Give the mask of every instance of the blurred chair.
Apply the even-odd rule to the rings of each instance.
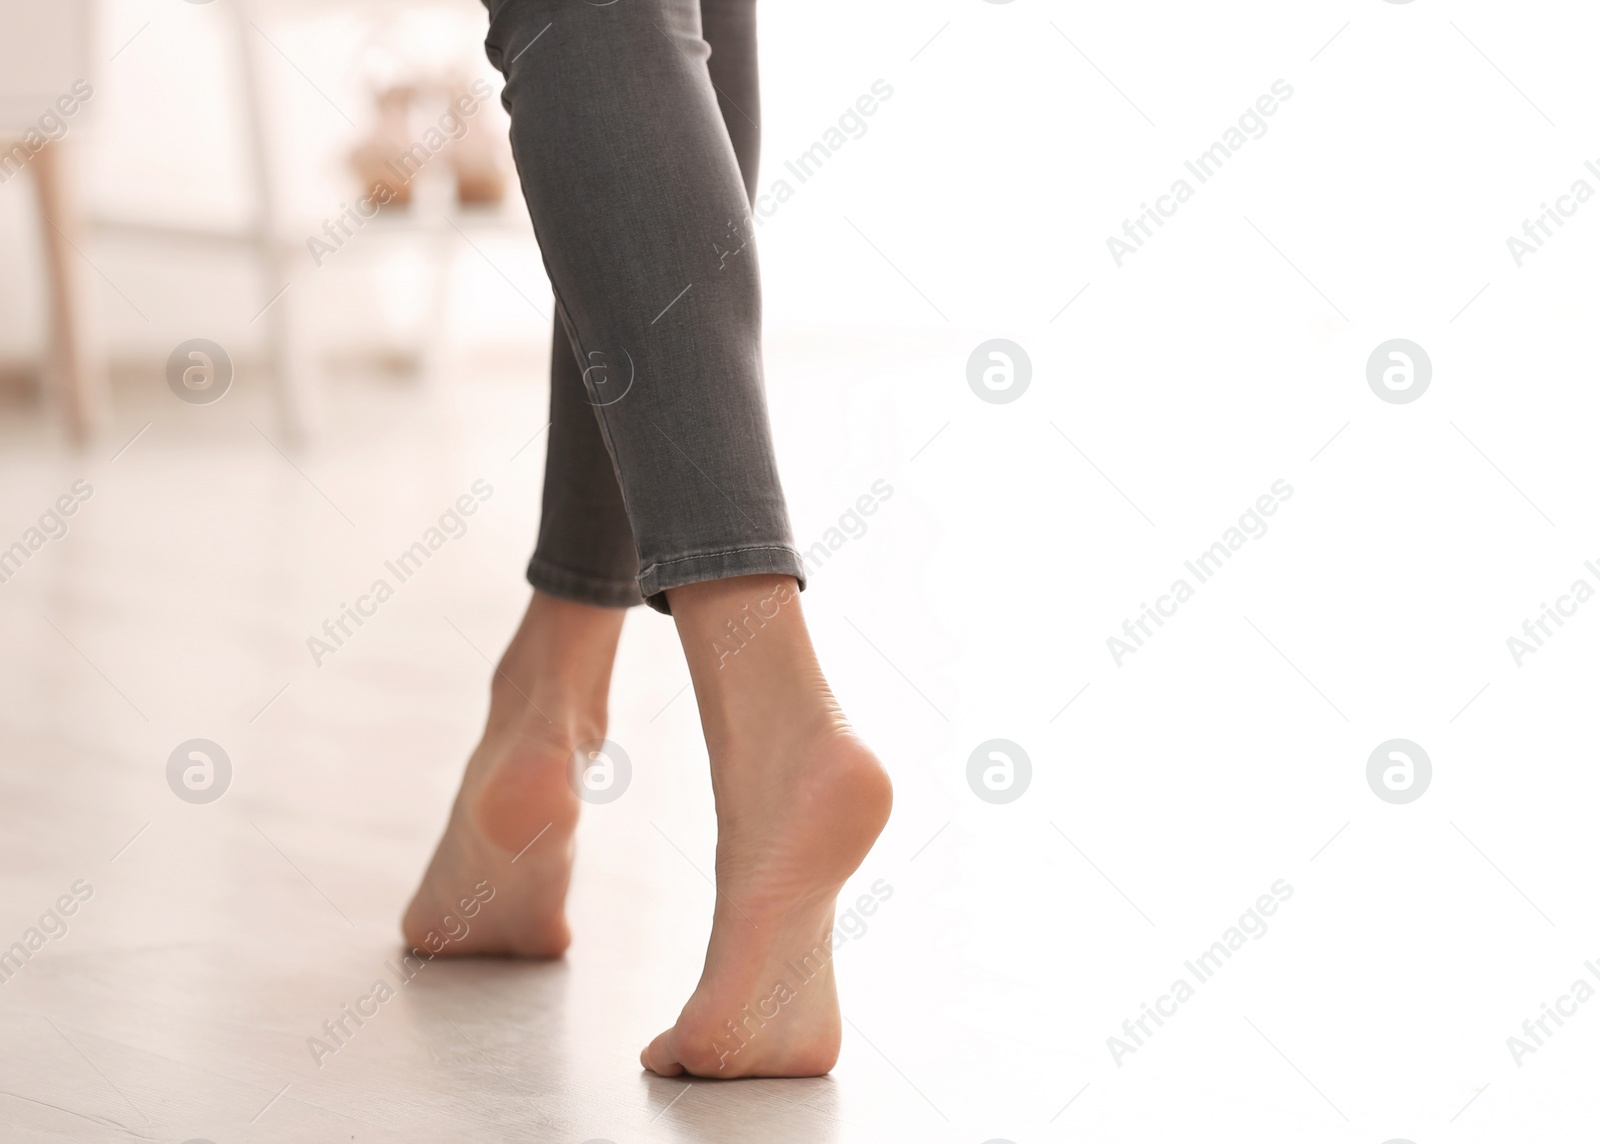
[[[264,350],[283,429],[291,439],[307,436],[313,421],[311,402],[313,356],[305,345],[298,298],[273,298],[290,275],[299,243],[286,237],[266,140],[264,100],[256,45],[249,35],[250,5],[244,0],[223,4],[242,85],[246,122],[240,125],[246,140],[256,209],[251,224],[239,230],[141,222],[107,217],[84,218],[80,211],[69,138],[78,120],[69,120],[67,137],[32,150],[24,145],[14,165],[33,174],[44,242],[49,300],[48,364],[72,438],[86,441],[107,418],[109,402],[102,342],[95,329],[89,279],[84,272],[90,235],[104,233],[246,249],[254,257],[260,274]],[[0,157],[12,150],[78,81],[95,79],[91,62],[93,0],[0,0],[0,111]]]
[[[106,415],[107,397],[103,358],[93,333],[80,250],[85,243],[67,144],[63,138],[30,146],[51,132],[49,114],[68,122],[57,109],[57,100],[71,99],[73,86],[89,77],[90,0],[0,0],[0,23],[8,34],[0,43],[0,158],[7,181],[28,170],[34,178],[48,285],[49,334],[47,355],[51,380],[56,385],[71,436],[85,440]]]
[[[36,186],[49,285],[48,365],[71,436],[84,441],[110,413],[105,356],[95,322],[93,258],[96,238],[245,253],[259,275],[256,297],[250,301],[283,434],[290,441],[310,437],[318,424],[321,355],[311,341],[316,294],[306,288],[284,289],[297,275],[304,280],[306,219],[294,217],[279,160],[269,140],[275,136],[267,69],[276,65],[261,25],[272,28],[270,17],[326,13],[341,7],[384,14],[404,6],[400,0],[228,0],[215,6],[241,99],[242,121],[237,126],[249,168],[246,182],[254,206],[247,223],[230,226],[189,221],[181,215],[155,220],[80,212],[72,152],[79,119],[72,119],[65,138],[26,155],[24,163]],[[426,196],[406,210],[383,211],[370,227],[372,253],[419,245],[435,273],[427,315],[409,330],[418,347],[418,374],[434,383],[446,373],[453,353],[447,316],[454,258],[469,230],[497,233],[526,230],[525,217],[505,198],[503,176],[492,155],[481,153],[489,138],[479,134],[457,180],[463,203]],[[98,0],[0,0],[0,143],[8,148],[81,79],[99,86],[91,25]],[[458,6],[462,0],[416,0],[409,7]],[[427,182],[446,179],[443,167],[429,167]]]
[[[282,431],[289,440],[305,440],[315,428],[316,357],[307,344],[304,304],[296,291],[282,292],[294,272],[293,260],[302,248],[298,240],[290,236],[268,139],[267,102],[259,57],[263,46],[248,31],[258,6],[253,0],[232,0],[219,6],[230,40],[225,49],[235,54],[245,121],[238,126],[244,139],[255,211],[248,225],[235,229],[189,224],[179,221],[157,223],[98,215],[87,220],[92,232],[139,239],[242,250],[252,256],[258,271],[263,349]],[[0,11],[7,5],[38,0],[0,0]]]

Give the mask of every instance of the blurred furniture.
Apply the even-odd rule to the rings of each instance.
[[[67,122],[66,136],[33,152],[23,167],[35,182],[48,281],[49,314],[48,365],[72,438],[86,441],[105,420],[109,410],[104,355],[95,328],[89,278],[85,272],[87,237],[99,233],[241,248],[253,256],[259,269],[262,340],[283,429],[290,438],[306,436],[312,421],[310,401],[312,356],[305,347],[300,299],[275,296],[290,279],[298,243],[285,237],[265,133],[265,108],[256,45],[249,34],[250,6],[245,0],[220,5],[230,33],[229,50],[236,54],[247,121],[240,125],[246,142],[256,209],[250,226],[235,230],[81,216],[71,139],[85,116],[93,113],[93,98]],[[0,113],[0,143],[7,151],[39,126],[39,119],[80,80],[97,81],[91,58],[93,0],[0,0]]]
[[[92,333],[82,262],[83,229],[77,206],[68,142],[50,141],[34,152],[24,144],[21,153],[31,155],[22,168],[34,178],[48,284],[49,335],[47,355],[51,379],[58,391],[70,434],[81,442],[103,420],[107,405],[103,360]],[[40,120],[89,73],[90,0],[0,0],[0,22],[9,34],[0,41],[0,150],[10,152],[32,133],[43,134]]]
[[[180,221],[155,223],[102,216],[87,220],[92,231],[122,237],[242,250],[253,258],[258,272],[260,311],[252,322],[262,327],[262,347],[282,430],[289,440],[304,440],[316,428],[314,358],[306,342],[305,303],[296,291],[283,289],[293,279],[295,256],[304,250],[297,239],[290,237],[267,134],[267,100],[259,61],[264,45],[249,31],[257,5],[253,0],[232,0],[219,6],[219,16],[226,21],[229,42],[224,49],[235,55],[245,121],[239,125],[245,145],[255,210],[249,225],[235,229],[187,224]],[[24,0],[0,0],[1,6]]]
[[[96,93],[68,124],[67,137],[32,154],[24,166],[36,186],[49,288],[48,368],[72,437],[85,440],[110,412],[98,325],[97,239],[136,241],[156,260],[162,251],[189,249],[245,256],[254,272],[253,290],[238,307],[256,334],[284,439],[307,439],[317,428],[322,355],[313,343],[319,280],[308,274],[306,239],[321,222],[296,215],[285,170],[290,157],[279,155],[271,140],[286,137],[271,117],[282,101],[276,82],[289,67],[267,37],[284,17],[313,18],[338,10],[361,14],[373,28],[392,31],[402,12],[463,8],[464,0],[228,0],[201,9],[239,94],[228,130],[243,142],[249,210],[241,223],[206,223],[177,210],[146,218],[81,213],[73,153],[81,123],[115,93],[101,91],[107,44],[90,33],[99,0],[0,0],[0,140],[27,132],[75,82],[88,78]],[[434,158],[416,181],[396,184],[411,203],[384,210],[365,226],[356,253],[340,255],[339,266],[400,250],[419,250],[434,273],[427,312],[404,331],[416,347],[417,371],[425,381],[438,381],[455,359],[448,316],[453,267],[468,243],[487,259],[471,232],[487,236],[527,228],[521,210],[507,209],[505,167],[489,134],[478,129]],[[401,65],[387,84],[421,86],[428,109],[414,122],[400,117],[369,159],[392,161],[426,130],[471,71],[416,74]],[[164,120],[151,138],[181,138],[186,126]],[[464,7],[475,21],[480,15],[474,2]],[[302,72],[289,83],[308,82]]]

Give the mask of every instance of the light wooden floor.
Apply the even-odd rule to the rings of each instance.
[[[801,543],[818,538],[880,477],[895,493],[816,575],[805,605],[844,704],[895,774],[897,813],[849,894],[883,879],[894,893],[837,956],[848,1024],[840,1066],[828,1079],[721,1083],[657,1079],[639,1070],[638,1049],[672,1020],[697,976],[713,900],[711,791],[671,624],[650,613],[629,619],[613,694],[612,733],[634,760],[634,785],[618,803],[586,809],[571,910],[577,939],[563,962],[431,964],[319,1065],[306,1041],[391,973],[399,914],[430,852],[485,709],[487,672],[527,599],[520,577],[537,517],[543,395],[532,381],[465,379],[442,396],[342,385],[321,445],[279,453],[271,416],[247,383],[216,406],[124,402],[116,438],[85,456],[43,442],[35,428],[0,425],[0,542],[8,543],[78,479],[94,493],[0,593],[0,947],[9,946],[79,882],[93,894],[0,990],[0,1137],[7,1141],[795,1141],[1481,1141],[1583,1139],[1600,1017],[1578,1017],[1521,1069],[1504,1043],[1595,956],[1588,815],[1600,781],[1572,760],[1591,679],[1581,631],[1564,634],[1536,690],[1502,662],[1501,620],[1452,611],[1430,673],[1392,680],[1372,666],[1378,631],[1412,617],[1412,603],[1368,593],[1374,632],[1340,606],[1372,568],[1342,559],[1390,501],[1369,479],[1397,449],[1363,421],[1315,463],[1285,469],[1301,499],[1126,670],[1112,666],[1102,641],[1139,598],[1267,482],[1194,486],[1083,440],[1166,527],[1158,534],[1049,428],[1050,405],[1012,415],[974,402],[960,375],[972,336],[873,350],[776,349],[771,382],[782,457]],[[319,668],[304,642],[481,477],[495,493],[454,539]],[[1117,1062],[1106,1044],[1279,878],[1295,889],[1268,927],[1132,1056]],[[1409,808],[1374,799],[1362,774],[1372,744],[1399,733],[1425,739],[1438,767],[1433,791]],[[973,746],[999,736],[1025,744],[1036,772],[1026,797],[1003,807],[978,800],[965,780]],[[225,797],[195,806],[167,787],[168,753],[192,737],[222,744],[234,768]],[[1561,777],[1507,783],[1506,759],[1545,760]],[[1246,614],[1327,692],[1321,696],[1239,617]],[[1404,546],[1418,582],[1447,583]],[[1458,721],[1449,718],[1487,677],[1495,683]]]
[[[345,409],[332,446],[284,459],[263,410],[151,406],[98,454],[83,458],[20,440],[8,452],[6,520],[20,525],[85,472],[93,491],[69,528],[0,589],[7,645],[26,654],[4,668],[3,932],[9,944],[80,878],[93,890],[58,937],[0,988],[0,1119],[5,1139],[295,1141],[460,1139],[614,1141],[883,1139],[911,1129],[942,1135],[954,1105],[918,1067],[925,1053],[981,1075],[985,1053],[932,1051],[912,1028],[871,1012],[873,990],[851,964],[872,948],[906,941],[915,915],[904,841],[862,869],[861,886],[886,877],[895,894],[839,958],[857,1009],[838,1077],[790,1082],[691,1083],[655,1078],[638,1068],[638,1049],[671,1021],[697,976],[712,904],[710,796],[691,692],[668,622],[638,613],[630,622],[616,689],[613,736],[627,746],[636,774],[625,800],[587,812],[573,897],[574,949],[555,964],[476,961],[431,964],[319,1066],[306,1044],[399,960],[398,916],[432,846],[483,712],[488,669],[527,598],[519,570],[529,548],[543,444],[536,439],[538,392],[499,387],[472,408],[364,396]],[[304,642],[480,476],[495,490],[482,512],[343,648],[316,667]],[[227,795],[209,806],[183,803],[166,786],[166,754],[186,738],[210,738],[230,754],[234,774]],[[154,421],[114,463],[108,457],[147,420]],[[505,405],[528,427],[504,433]]]

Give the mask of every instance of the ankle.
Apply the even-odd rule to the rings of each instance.
[[[522,721],[523,716],[583,735],[598,726],[602,735],[612,668],[625,614],[624,610],[593,607],[535,593],[522,621],[495,670],[491,683],[491,727]]]
[[[777,737],[816,737],[848,729],[819,664],[800,608],[798,588],[790,576],[751,576],[692,584],[668,593],[692,678],[708,745],[715,754],[721,745],[738,751],[739,745],[753,741],[769,744]]]

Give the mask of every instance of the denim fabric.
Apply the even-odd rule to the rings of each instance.
[[[760,285],[750,214],[758,147],[754,0],[484,0],[491,13],[486,52],[502,74],[516,165],[555,298],[559,323],[551,365],[551,421],[540,534],[527,576],[537,590],[602,607],[644,602],[665,613],[667,589],[703,580],[762,573],[805,577],[791,534],[770,437],[762,373]]]

